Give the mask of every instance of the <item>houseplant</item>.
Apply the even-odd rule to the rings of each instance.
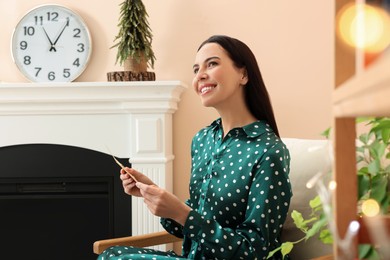
[[[152,40],[152,33],[147,19],[148,15],[142,0],[124,0],[120,5],[120,14],[118,26],[119,27],[119,31],[114,40],[115,44],[110,48],[117,48],[116,62],[125,67],[123,73],[113,72],[108,73],[108,81],[115,80],[155,80],[155,73],[146,71],[148,67],[154,68],[155,56],[151,46]]]
[[[356,123],[360,124],[364,123],[370,128],[358,136],[358,144],[356,149],[357,167],[359,212],[361,215],[361,206],[363,202],[369,199],[373,199],[379,204],[382,215],[389,213],[390,197],[389,187],[390,169],[390,118],[382,117],[377,118],[358,118]],[[284,256],[289,253],[294,249],[294,245],[311,239],[318,238],[325,244],[333,244],[333,238],[329,228],[329,220],[325,212],[324,208],[331,205],[324,205],[321,196],[317,196],[309,202],[312,213],[308,216],[303,216],[300,212],[293,210],[291,215],[294,221],[295,226],[302,232],[302,238],[295,241],[286,241],[281,246],[270,253],[269,257],[280,250]],[[378,253],[372,245],[359,245],[359,259],[379,259]],[[329,128],[322,134],[329,138],[331,129]]]

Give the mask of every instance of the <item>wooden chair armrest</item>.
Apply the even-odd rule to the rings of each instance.
[[[124,246],[145,247],[163,244],[177,242],[182,240],[182,239],[174,236],[165,231],[161,231],[159,232],[151,233],[149,234],[132,236],[126,237],[109,239],[101,240],[94,242],[93,247],[93,251],[95,254],[99,254],[103,252],[106,248],[117,245]]]
[[[333,255],[327,255],[323,256],[317,257],[313,259],[311,260],[334,260],[334,259]]]

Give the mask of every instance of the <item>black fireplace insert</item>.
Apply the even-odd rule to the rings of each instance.
[[[83,148],[56,144],[25,144],[4,147],[0,148],[0,231],[1,259],[16,259],[57,260],[68,259],[79,260],[97,259],[92,250],[93,241],[101,239],[131,235],[131,198],[123,192],[122,186],[119,178],[119,168],[115,163],[111,155]],[[128,158],[117,158],[123,164],[129,166]]]

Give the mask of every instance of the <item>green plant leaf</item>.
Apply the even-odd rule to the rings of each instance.
[[[329,128],[328,128],[320,134],[322,135],[320,136],[323,136],[327,138],[328,139],[329,139],[331,128],[330,126]]]
[[[314,217],[309,219],[308,219],[304,221],[305,226],[307,226],[307,224],[311,224],[309,223],[314,222],[318,220],[318,217]]]
[[[312,209],[314,209],[318,207],[322,207],[322,204],[319,196],[317,195],[315,198],[309,201],[309,204]]]
[[[369,140],[369,136],[368,133],[364,133],[362,134],[357,138],[362,142],[362,143],[366,145],[367,144]]]
[[[369,122],[373,120],[375,118],[371,117],[360,117],[356,118],[356,123],[360,124],[359,123]]]
[[[370,253],[371,249],[372,251],[372,246],[368,244],[360,244],[358,248],[359,252],[359,259],[366,259]]]
[[[307,231],[306,236],[306,240],[318,233],[328,222],[326,218],[321,218],[321,219],[314,223],[311,228]]]
[[[379,260],[380,258],[377,252],[373,246],[369,244],[360,244],[358,248],[359,254],[359,259],[374,260]]]
[[[389,143],[390,135],[390,128],[385,128],[387,129],[382,129],[381,135],[382,135],[383,142],[385,143]]]
[[[372,174],[373,175],[377,175],[379,173],[380,169],[380,160],[378,159],[376,159],[372,161],[368,164],[368,172]]]
[[[388,180],[386,176],[378,175],[377,175],[372,178],[372,186],[370,196],[371,198],[376,200],[379,204],[380,203],[384,200],[387,193]]]
[[[358,168],[358,175],[370,175],[370,174],[367,167],[363,166],[365,167],[361,167],[359,170]]]
[[[357,156],[356,161],[358,163],[363,162],[364,161],[364,157],[362,156]]]
[[[381,201],[380,205],[382,214],[388,214],[388,210],[390,205],[390,192],[387,192],[385,198]]]
[[[378,140],[374,140],[370,146],[370,153],[373,157],[375,159],[379,159],[384,155],[386,148],[386,144],[383,143]]]
[[[307,227],[301,213],[295,210],[293,210],[291,214],[291,216],[294,221],[295,226],[305,232],[307,229]]]
[[[322,230],[321,231],[319,237],[321,241],[325,244],[333,244],[333,238],[331,233],[329,229],[324,229]]]
[[[360,153],[364,154],[365,150],[365,147],[364,146],[360,146],[356,148],[356,151]]]
[[[389,137],[389,133],[388,132],[390,128],[390,118],[380,118],[375,122],[375,126],[371,128],[370,133],[375,133],[376,136],[380,139],[385,140],[386,137],[387,139],[387,141],[384,141],[387,143]],[[383,135],[383,133],[385,135],[385,139]]]
[[[281,250],[281,246],[275,249],[270,252],[269,253],[267,257],[267,259],[271,258],[275,253]]]
[[[291,242],[286,242],[282,244],[281,247],[281,251],[283,258],[288,254],[290,253],[294,246],[295,245]]]
[[[357,179],[358,177],[358,197],[359,201],[361,199],[370,191],[371,185],[370,175],[369,174],[361,173],[362,174],[358,174]]]

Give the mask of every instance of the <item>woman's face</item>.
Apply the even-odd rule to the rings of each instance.
[[[200,97],[204,106],[209,107],[213,107],[217,109],[230,108],[234,107],[239,102],[244,102],[244,94],[243,87],[248,82],[245,69],[240,69],[236,67],[224,49],[218,43],[207,43],[198,51],[193,68],[194,74],[195,75],[192,84],[195,91]]]

